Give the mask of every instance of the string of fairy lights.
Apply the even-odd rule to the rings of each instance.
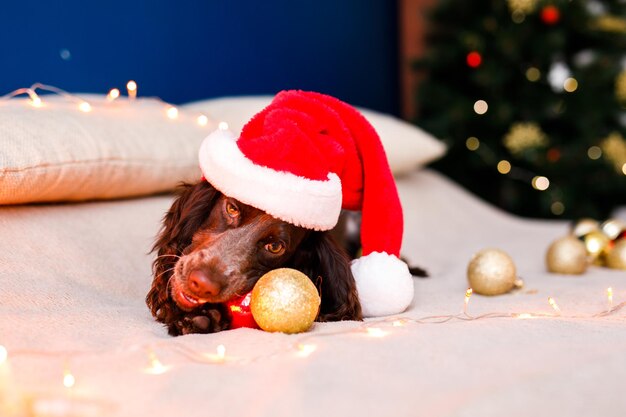
[[[98,402],[72,395],[77,382],[71,367],[72,360],[80,356],[104,354],[104,351],[57,351],[35,350],[9,350],[0,343],[0,415],[13,417],[32,416],[56,416],[101,415],[98,411]],[[131,80],[126,83],[127,98],[123,97],[119,88],[111,88],[103,100],[89,100],[56,87],[37,82],[29,87],[20,88],[0,97],[0,107],[24,96],[28,98],[22,103],[40,111],[56,106],[59,101],[48,99],[49,95],[61,97],[66,103],[73,103],[79,113],[89,114],[117,106],[132,106],[138,101],[138,86],[137,81]],[[46,396],[39,398],[29,394],[17,399],[7,394],[8,391],[14,392],[12,372],[9,362],[14,358],[35,356],[57,358],[63,361],[63,367],[60,376],[60,382],[67,395],[60,398],[51,399]],[[228,123],[224,121],[215,122],[209,115],[187,110],[181,112],[176,106],[154,97],[140,99],[155,101],[162,104],[164,117],[173,121],[192,121],[202,128],[228,130]],[[145,372],[153,374],[160,374],[172,367],[161,364],[154,350],[163,346],[143,346],[147,354],[149,365]],[[212,359],[217,363],[230,362],[232,358],[225,355],[225,348],[220,346]],[[186,351],[179,346],[174,349],[191,358],[209,358],[206,354],[202,356],[195,352]]]
[[[310,332],[294,336],[294,340],[269,354],[241,357],[228,354],[225,344],[218,344],[214,351],[198,350],[172,340],[114,349],[118,352],[139,350],[145,352],[145,365],[141,370],[144,374],[155,375],[162,375],[176,368],[175,362],[165,364],[160,355],[167,351],[185,359],[186,363],[192,363],[201,365],[222,366],[233,365],[242,366],[262,360],[295,358],[304,359],[314,354],[321,345],[321,339],[332,337],[357,336],[376,339],[385,338],[399,329],[417,325],[438,324],[453,322],[470,322],[491,319],[514,319],[518,320],[539,319],[591,320],[614,316],[626,306],[626,301],[614,305],[613,290],[610,286],[606,291],[606,301],[605,308],[593,314],[565,314],[552,296],[546,299],[552,312],[494,312],[472,315],[469,311],[470,300],[473,294],[471,287],[466,290],[461,311],[457,314],[424,316],[419,318],[404,316],[396,316],[356,323],[351,328],[331,331]],[[0,344],[0,377],[3,367],[7,367],[10,360],[20,357],[33,356],[53,357],[64,361],[63,371],[59,375],[58,383],[65,391],[65,396],[56,400],[49,405],[50,399],[46,397],[44,402],[30,401],[31,407],[37,407],[46,416],[46,407],[69,409],[72,403],[79,402],[81,407],[90,407],[89,399],[76,397],[72,392],[79,380],[71,370],[71,361],[79,357],[104,355],[112,350],[76,351],[15,350],[11,351]],[[99,400],[94,400],[93,407],[98,407]],[[4,397],[0,391],[0,400]]]
[[[242,366],[262,360],[277,358],[287,359],[291,358],[306,359],[318,351],[324,338],[353,336],[378,339],[387,337],[402,328],[406,329],[412,326],[456,322],[468,322],[491,319],[512,319],[519,320],[534,319],[589,320],[614,316],[626,306],[626,301],[614,304],[612,286],[606,290],[606,306],[600,311],[591,315],[566,314],[559,306],[553,297],[548,297],[548,305],[552,311],[530,312],[495,312],[473,315],[468,311],[473,291],[470,287],[465,293],[461,311],[456,314],[426,316],[415,318],[404,315],[355,323],[348,328],[328,331],[321,330],[296,335],[285,345],[268,354],[260,355],[237,356],[230,354],[225,344],[219,344],[211,351],[194,349],[172,339],[111,349],[89,350],[31,350],[9,349],[0,343],[0,414],[11,416],[75,415],[82,410],[89,414],[90,407],[99,407],[99,401],[74,395],[74,390],[81,382],[81,375],[72,371],[72,362],[81,357],[139,351],[144,353],[145,357],[141,372],[150,375],[160,375],[169,372],[178,366],[176,361],[163,360],[173,354],[189,363],[216,366]],[[54,358],[63,363],[58,380],[51,385],[60,389],[65,394],[51,401],[48,397],[38,399],[31,394],[28,402],[17,400],[7,406],[7,396],[2,393],[15,385],[10,364],[18,358],[39,357]],[[94,103],[55,87],[37,83],[27,88],[20,88],[0,98],[0,106],[7,100],[24,95],[28,96],[28,104],[37,109],[55,105],[40,95],[38,90],[58,95],[75,104],[78,112],[89,113],[99,110]],[[506,161],[499,161],[497,171],[521,179],[525,179],[534,174],[512,166]],[[229,125],[225,122],[213,123],[209,115],[200,113],[192,117],[198,125],[227,130]],[[181,113],[177,107],[162,101],[166,118],[173,120],[181,119]],[[132,80],[126,84],[127,99],[130,104],[137,99],[138,84]],[[544,177],[533,176],[533,186],[539,190],[548,189],[549,181]],[[466,146],[474,152],[480,148],[489,155],[490,150],[474,138],[475,142],[470,137]],[[112,88],[106,96],[105,103],[112,103],[121,99],[120,89]],[[487,102],[477,103],[475,107],[477,113],[487,111]]]
[[[297,357],[306,357],[316,351],[318,346],[310,341],[328,336],[349,335],[364,335],[376,338],[384,337],[391,333],[390,328],[396,328],[406,326],[410,324],[441,324],[453,321],[471,321],[500,318],[527,319],[536,319],[540,318],[553,319],[586,319],[601,318],[613,315],[622,310],[626,305],[626,301],[615,304],[613,287],[608,287],[606,291],[606,301],[605,308],[596,313],[584,315],[578,314],[564,314],[553,296],[548,296],[547,303],[554,312],[493,312],[476,315],[470,315],[469,310],[470,300],[473,295],[472,287],[465,291],[461,312],[457,314],[439,315],[433,315],[416,318],[405,316],[393,316],[375,320],[367,320],[347,330],[338,330],[327,332],[309,332],[296,337],[295,341],[282,349],[269,355],[274,357],[279,353],[295,353]],[[161,349],[171,349],[188,358],[193,362],[205,364],[221,364],[234,363],[243,364],[256,361],[268,356],[250,356],[243,358],[227,356],[225,344],[218,344],[214,352],[197,351],[181,344],[172,343],[168,340],[160,342],[141,345],[133,345],[133,350],[141,349],[146,352],[148,366],[143,370],[150,374],[161,374],[172,368],[163,364],[155,352]],[[0,366],[7,362],[10,357],[31,356],[46,356],[63,358],[66,365],[64,369],[61,382],[67,388],[72,388],[76,382],[76,378],[70,370],[69,363],[72,357],[104,354],[107,350],[81,351],[74,350],[68,351],[21,350],[12,351],[10,355],[6,347],[0,344]]]
[[[43,96],[37,91],[55,94],[71,102],[76,104],[77,110],[83,113],[90,113],[97,110],[95,104],[76,95],[56,87],[40,83],[36,83],[28,87],[20,88],[0,97],[0,106],[3,103],[20,96],[28,95],[28,103],[35,108],[41,108],[53,104],[45,101]],[[203,113],[199,113],[192,116],[196,124],[201,127],[218,128],[222,130],[229,130],[228,124],[223,121],[216,123],[211,120],[209,116]],[[155,100],[163,104],[165,116],[171,120],[175,120],[180,119],[181,113],[175,105],[165,102],[159,98],[151,97],[150,100]],[[133,80],[129,80],[126,85],[127,96],[127,100],[129,104],[137,100],[138,84]],[[110,104],[118,101],[123,98],[119,88],[112,88],[107,94],[105,100],[105,104]],[[185,114],[191,114],[187,110]]]

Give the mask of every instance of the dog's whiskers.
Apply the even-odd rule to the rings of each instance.
[[[155,258],[156,259],[167,257],[173,257],[179,259],[182,257],[180,255],[172,254],[162,254],[164,255],[160,255]]]
[[[168,297],[170,296],[171,292],[171,284],[172,280],[171,278],[167,280],[166,287],[166,293]]]
[[[176,269],[176,265],[163,271],[156,275],[155,278],[159,278],[160,277],[164,274],[173,270]]]

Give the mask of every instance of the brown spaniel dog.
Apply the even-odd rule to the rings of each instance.
[[[263,274],[275,268],[288,267],[302,271],[317,285],[321,296],[321,305],[317,321],[362,320],[362,315],[354,278],[350,268],[350,259],[345,250],[336,243],[329,232],[312,231],[281,221],[262,211],[242,203],[219,192],[206,180],[193,185],[186,184],[181,187],[178,196],[165,216],[162,228],[153,249],[158,255],[153,264],[153,283],[145,301],[155,318],[166,325],[170,335],[217,332],[229,328],[231,318],[224,303],[235,297],[248,293]]]

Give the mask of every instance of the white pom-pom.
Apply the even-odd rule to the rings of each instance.
[[[355,279],[364,317],[384,316],[403,312],[412,302],[414,294],[413,279],[406,264],[395,256],[382,252],[373,252],[365,256],[352,261],[351,269]]]

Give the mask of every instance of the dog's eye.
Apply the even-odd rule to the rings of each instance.
[[[236,217],[239,216],[240,212],[239,210],[235,205],[231,203],[227,203],[226,206],[226,211],[228,215],[232,217]]]
[[[285,244],[280,241],[276,241],[266,244],[264,247],[267,251],[273,254],[279,254],[285,251]]]

